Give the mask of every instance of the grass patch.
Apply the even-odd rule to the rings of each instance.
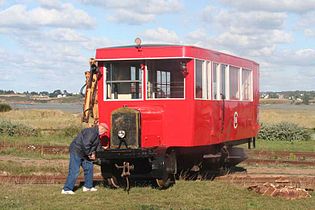
[[[274,124],[284,122],[294,123],[297,124],[302,127],[314,129],[315,127],[315,109],[306,110],[296,109],[287,109],[289,110],[281,109],[260,109],[260,122],[264,124]]]
[[[73,139],[74,138],[70,136],[54,135],[50,135],[30,136],[23,137],[17,136],[9,136],[5,135],[7,136],[0,136],[1,142],[1,143],[6,144],[14,145],[18,147],[20,145],[36,144],[37,145],[50,145],[65,146],[69,146]]]
[[[27,125],[33,128],[38,129],[61,129],[73,126],[81,127],[81,120],[80,115],[68,113],[56,110],[14,110],[4,113],[0,113],[0,118],[10,121],[13,123],[17,123]]]
[[[9,104],[1,104],[0,102],[0,112],[7,112],[13,109],[11,107]]]
[[[258,139],[256,142],[256,150],[260,150],[277,151],[287,151],[298,152],[296,151],[305,152],[315,152],[315,140],[305,141],[293,141],[289,142],[285,141],[271,141]],[[245,144],[241,146],[244,148],[248,146]]]
[[[10,175],[32,175],[37,174],[35,175],[42,174],[46,174],[48,173],[53,174],[57,174],[66,175],[67,173],[67,169],[68,165],[49,165],[51,166],[45,165],[40,165],[40,162],[36,164],[36,161],[33,161],[33,165],[27,164],[29,165],[23,165],[23,163],[18,162],[10,160],[6,161],[1,161],[0,164],[0,172],[5,172],[9,174]]]
[[[260,97],[259,102],[261,104],[290,104],[291,101],[287,99],[261,99]]]
[[[41,152],[37,151],[25,151],[25,150],[14,147],[9,147],[11,148],[8,148],[0,150],[0,155],[3,156],[8,156],[23,157],[37,159],[55,160],[56,159],[69,159],[69,155],[67,154],[41,154]]]
[[[265,140],[269,140],[288,141],[297,141],[310,140],[311,138],[311,133],[306,129],[302,127],[300,127],[296,124],[295,123],[281,122],[282,123],[272,124],[262,124],[259,131],[258,138]]]
[[[13,123],[9,121],[5,120],[0,120],[0,135],[17,136],[38,136],[39,133],[38,130],[32,128],[23,124],[17,123]]]
[[[72,125],[56,131],[55,133],[54,131],[54,134],[59,136],[62,137],[69,137],[73,138],[77,136],[78,134],[82,129],[82,127],[78,126],[76,126]]]
[[[76,195],[70,196],[59,194],[63,185],[17,185],[1,184],[0,187],[4,190],[0,197],[0,209],[6,209],[10,208],[29,209],[90,209],[92,205],[94,209],[281,209],[312,209],[315,205],[315,200],[314,195],[312,198],[292,201],[276,198],[266,197],[229,184],[217,181],[212,182],[208,181],[191,182],[183,181],[179,181],[175,186],[167,190],[161,191],[147,187],[138,187],[132,188],[129,194],[121,190],[112,190],[100,187],[98,192],[92,193],[83,193],[80,188],[76,193]]]

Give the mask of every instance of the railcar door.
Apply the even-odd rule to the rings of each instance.
[[[225,102],[226,96],[226,69],[227,65],[214,63],[213,68],[213,77],[216,81],[213,82],[213,89],[214,99],[218,100],[216,106],[217,112],[218,122],[217,126],[218,128],[217,132],[218,142],[222,142],[223,141],[226,123],[226,100]]]
[[[211,85],[209,82],[209,84],[211,88],[211,100],[210,119],[210,134],[211,138],[210,143],[212,144],[216,144],[221,142],[222,140],[222,134],[224,130],[225,108],[225,103],[224,96],[225,98],[224,89],[221,88],[221,86],[225,87],[224,82],[222,83],[221,78],[221,74],[220,67],[221,65],[215,62],[212,62],[211,71]]]

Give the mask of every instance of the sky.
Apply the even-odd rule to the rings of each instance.
[[[144,44],[175,44],[192,45],[224,52],[254,60],[260,64],[260,91],[315,90],[315,0],[207,0],[104,0],[0,0],[0,89],[20,92],[29,91],[53,91],[57,89],[78,92],[85,81],[84,72],[89,70],[88,59],[94,57],[96,48],[126,45],[133,45],[136,37],[140,37]]]

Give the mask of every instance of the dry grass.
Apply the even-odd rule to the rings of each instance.
[[[288,122],[295,123],[301,126],[301,127],[310,128],[315,128],[315,110],[300,110],[290,109],[286,110],[274,109],[264,109],[260,110],[260,122],[263,123],[273,123]]]
[[[60,192],[63,185],[16,185],[0,184],[0,186],[3,192],[0,196],[0,209],[95,209],[280,209],[314,209],[315,203],[314,197],[308,199],[294,200],[288,200],[260,195],[240,187],[218,181],[194,181],[196,182],[180,181],[169,189],[162,191],[146,187],[138,187],[132,188],[129,195],[121,189],[117,190],[111,190],[98,186],[99,191],[92,193],[83,193],[81,189],[77,190],[75,195],[61,195]]]
[[[259,99],[259,103],[262,104],[290,104],[291,101],[287,99]]]
[[[0,118],[4,119],[9,120],[13,122],[24,124],[33,127],[31,128],[50,129],[59,129],[71,126],[81,126],[80,117],[78,114],[73,114],[60,111],[56,110],[12,110],[12,111],[4,113],[0,113]]]

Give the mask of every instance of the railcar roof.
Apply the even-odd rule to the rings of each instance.
[[[144,44],[140,46],[143,47],[186,47],[190,45],[183,45],[167,44]],[[134,48],[137,46],[135,45],[126,45],[122,46],[113,46],[109,47],[97,48],[100,49],[111,49],[115,48],[113,49],[118,48]],[[193,47],[192,45],[191,47]]]
[[[190,45],[185,45],[167,44],[144,44],[140,46],[142,48],[140,49],[153,48],[187,48],[210,52],[216,55],[222,55],[234,58],[248,61],[256,64],[259,65],[258,63],[252,60],[234,55],[222,52],[216,50],[208,49],[196,46]],[[124,46],[117,46],[98,48],[95,50],[98,52],[112,50],[127,49],[129,50],[137,48],[137,46],[135,45],[126,45]],[[99,59],[101,58],[96,58]]]

